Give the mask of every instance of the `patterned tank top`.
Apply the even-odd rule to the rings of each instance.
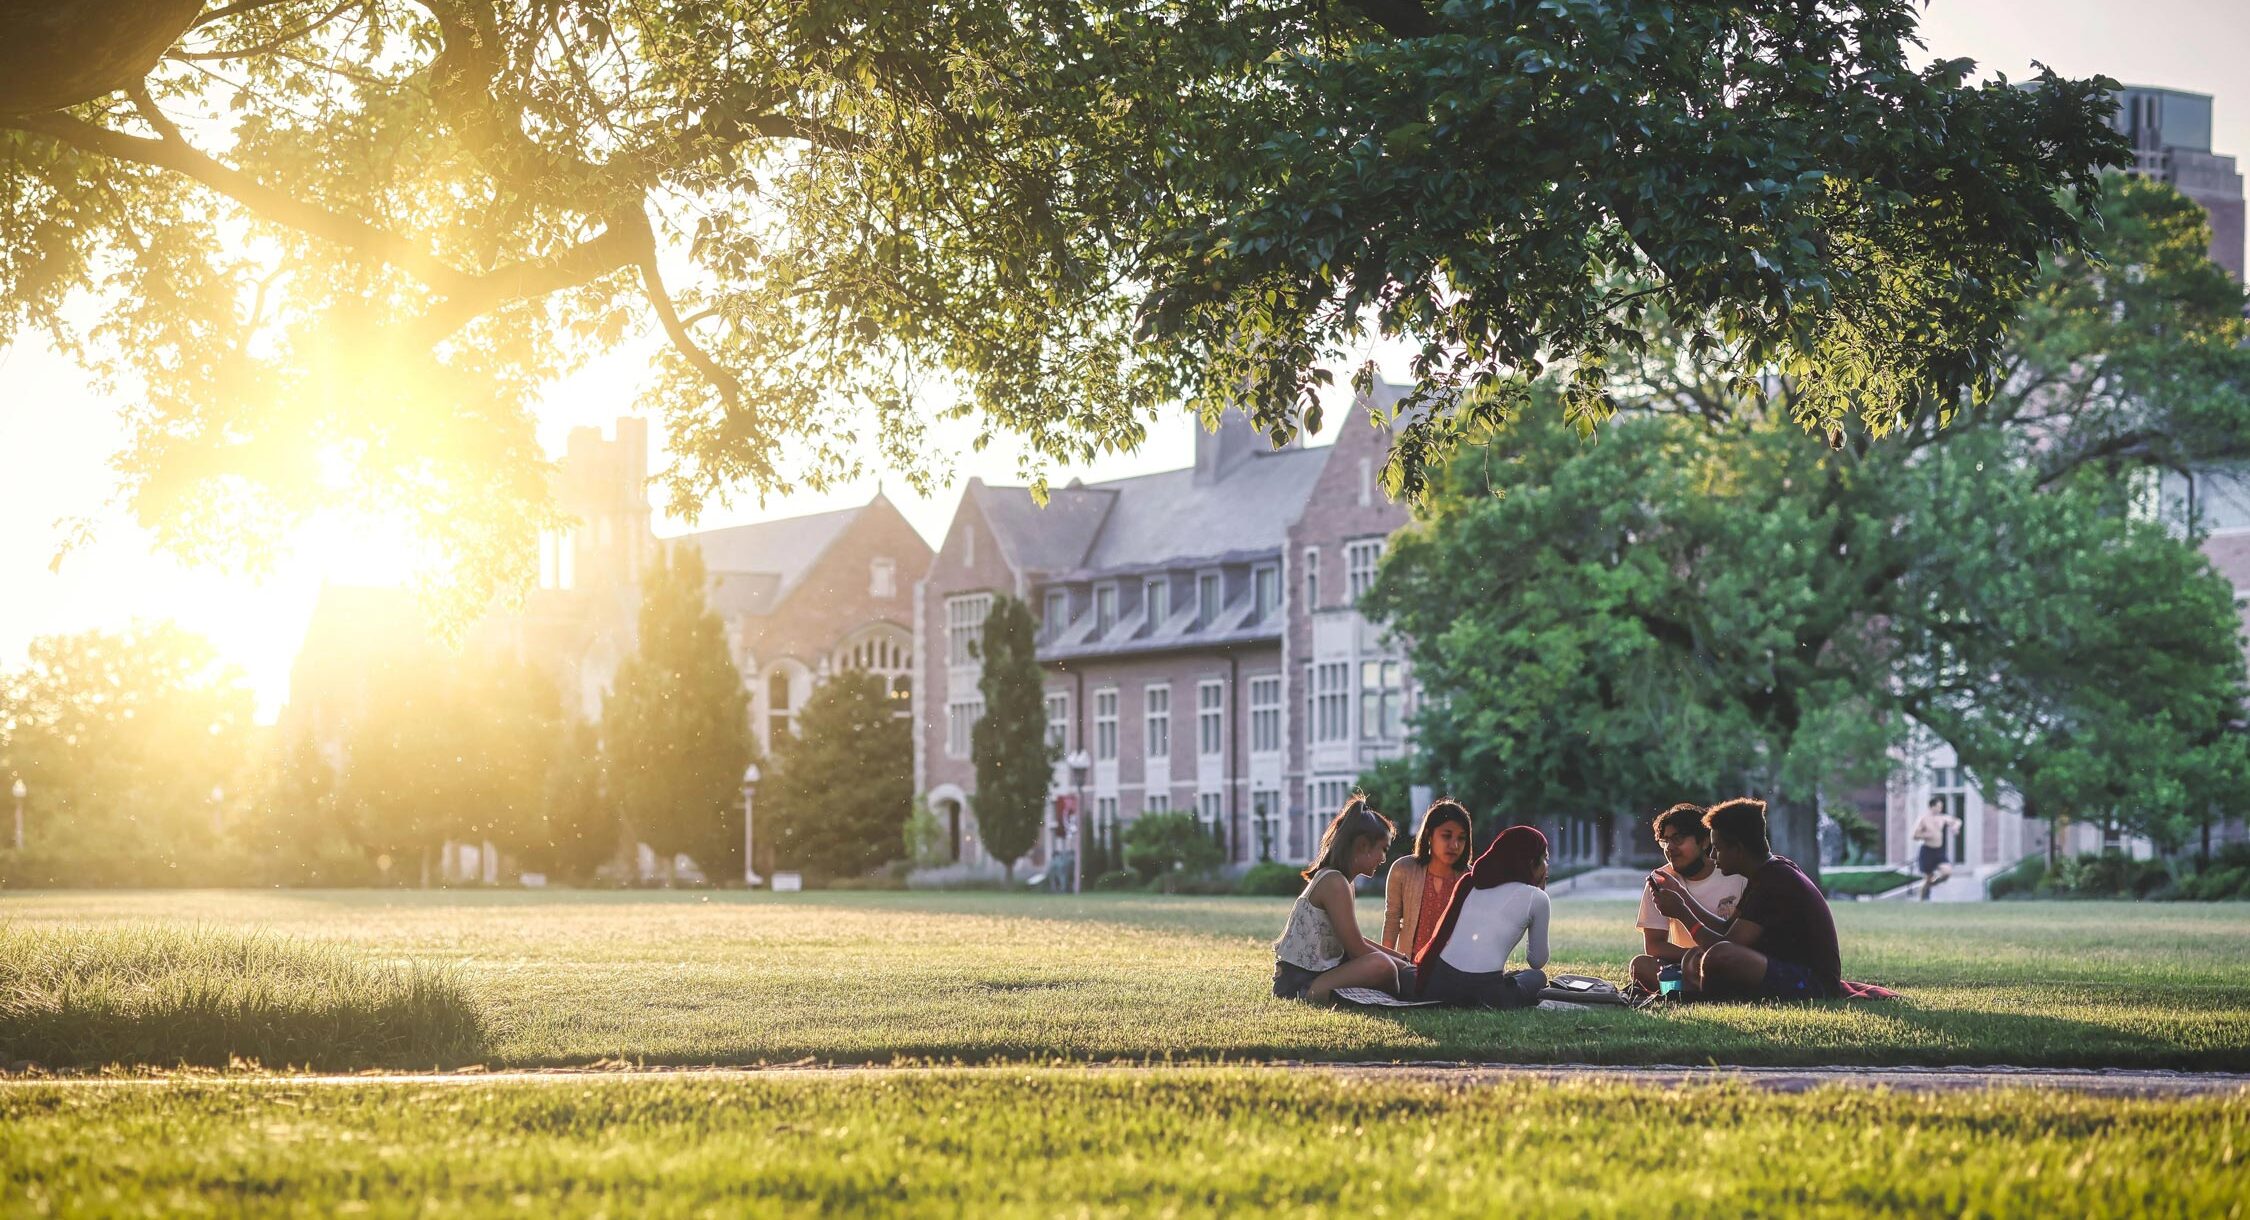
[[[1277,959],[1306,969],[1325,972],[1344,961],[1344,946],[1326,910],[1310,900],[1309,896],[1315,883],[1326,875],[1339,875],[1336,869],[1321,870],[1309,879],[1291,909],[1283,930],[1273,947]]]

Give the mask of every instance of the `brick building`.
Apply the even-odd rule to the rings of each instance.
[[[1373,487],[1386,442],[1360,403],[1349,414],[1337,445],[1275,451],[1245,419],[1230,416],[1216,433],[1199,431],[1191,468],[1055,489],[1042,509],[1025,489],[971,481],[923,588],[917,618],[922,665],[917,712],[917,786],[950,832],[962,871],[997,870],[976,837],[970,731],[982,709],[974,642],[996,594],[1021,598],[1038,618],[1050,736],[1066,757],[1083,751],[1083,774],[1059,764],[1055,792],[1077,803],[1097,831],[1109,832],[1147,811],[1190,810],[1224,845],[1229,864],[1304,858],[1319,827],[1365,764],[1403,753],[1412,683],[1400,649],[1383,641],[1349,601],[1371,578],[1384,541],[1407,517]],[[1058,846],[1052,822],[1030,858],[1038,865]]]

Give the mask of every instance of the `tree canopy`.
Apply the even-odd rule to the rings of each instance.
[[[30,789],[27,847],[58,847],[157,861],[201,854],[216,842],[214,801],[242,802],[252,778],[253,699],[245,673],[221,660],[208,640],[168,623],[137,623],[128,629],[35,638],[23,667],[0,676],[0,790],[19,777]]]
[[[1552,419],[1526,421],[1490,451],[1455,462],[1424,520],[1387,557],[1370,604],[1413,638],[1418,672],[1432,693],[1423,716],[1430,749],[1466,788],[1584,809],[1656,806],[1747,783],[1779,798],[1803,853],[1815,794],[1875,769],[1916,727],[1952,745],[1973,775],[2014,786],[2044,815],[2110,819],[2171,845],[2215,808],[2239,804],[2244,667],[2233,593],[2195,548],[2196,522],[2152,518],[2151,474],[2237,460],[2250,430],[2250,354],[2243,349],[2243,289],[2207,260],[2200,213],[2168,187],[2117,181],[2105,199],[2102,259],[2054,259],[2003,362],[2007,381],[1987,403],[1914,420],[1893,443],[1858,437],[1834,451],[1800,444],[1790,417],[1797,388],[1784,379],[1765,405],[1733,398],[1664,339],[1616,368],[1637,400],[1597,441],[1585,442]]]
[[[139,520],[185,554],[250,560],[296,519],[332,504],[410,516],[473,594],[524,581],[549,505],[529,407],[544,380],[638,335],[663,337],[644,400],[663,416],[677,462],[663,476],[680,512],[745,484],[761,493],[832,483],[872,448],[919,486],[941,475],[922,440],[934,414],[1021,439],[1034,465],[1136,445],[1160,406],[1247,411],[1278,440],[1317,414],[1317,393],[1374,329],[1417,350],[1387,483],[1412,494],[1452,445],[1519,415],[1535,378],[1566,370],[1564,409],[1589,428],[1610,408],[1605,367],[1658,313],[1681,321],[1693,350],[1736,378],[1788,373],[1795,420],[1834,433],[1851,413],[1881,434],[1989,389],[2004,328],[2044,254],[2078,249],[2095,167],[2122,159],[2106,81],[1971,82],[1965,60],[1913,66],[1917,0],[1680,5],[1659,0],[1233,0],[953,0],[912,13],[848,0],[553,4],[524,0],[70,0],[0,13],[0,344],[39,329],[113,379],[134,405],[122,489]]]

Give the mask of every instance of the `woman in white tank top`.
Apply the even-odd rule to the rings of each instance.
[[[1338,987],[1375,987],[1399,996],[1412,991],[1413,964],[1363,936],[1356,920],[1350,879],[1374,873],[1381,867],[1396,829],[1390,821],[1366,807],[1364,795],[1355,793],[1327,827],[1316,862],[1305,870],[1306,888],[1297,898],[1275,946],[1274,995],[1325,1003]]]

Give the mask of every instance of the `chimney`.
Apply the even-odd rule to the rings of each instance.
[[[1270,448],[1270,444],[1245,413],[1232,410],[1223,416],[1216,432],[1203,429],[1198,419],[1195,449],[1194,481],[1200,485],[1218,481],[1243,459]]]

